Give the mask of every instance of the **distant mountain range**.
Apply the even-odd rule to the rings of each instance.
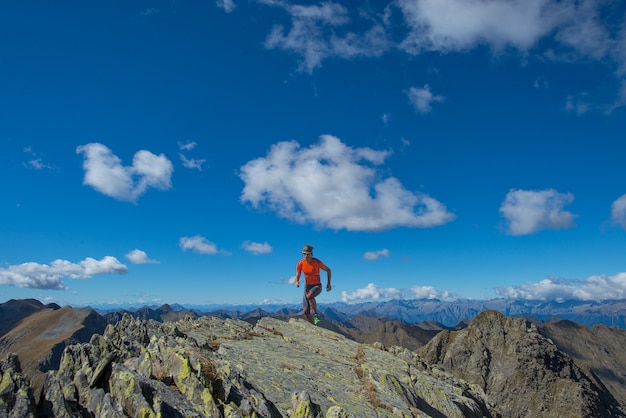
[[[590,301],[536,301],[497,299],[485,300],[464,300],[446,301],[434,299],[392,300],[380,302],[319,304],[325,308],[350,316],[360,315],[399,321],[408,324],[414,324],[426,321],[435,321],[448,327],[452,327],[463,321],[468,321],[484,310],[494,310],[508,316],[522,316],[543,321],[554,319],[568,320],[588,326],[599,324],[626,328],[626,300],[617,300],[596,302]],[[212,305],[197,305],[173,304],[167,306],[174,312],[194,312],[197,316],[216,312],[226,317],[240,318],[258,310],[269,314],[296,315],[300,310],[299,305],[290,304]],[[154,305],[139,308],[113,309],[102,306],[90,306],[103,315],[111,311],[120,311],[136,312],[145,309],[157,310],[162,307]]]

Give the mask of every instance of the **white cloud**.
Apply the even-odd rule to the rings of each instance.
[[[72,263],[66,260],[55,259],[50,265],[29,262],[4,268],[0,268],[0,285],[6,285],[25,288],[32,288],[62,290],[67,290],[64,284],[64,278],[67,277],[73,279],[90,279],[93,275],[102,274],[122,274],[128,271],[127,267],[112,256],[105,256],[100,261],[89,257],[78,263]]]
[[[537,283],[529,283],[525,285],[502,288],[495,288],[496,293],[504,297],[511,299],[538,300],[555,300],[559,301],[568,300],[597,301],[626,299],[626,273],[622,272],[612,276],[601,275],[597,276],[592,276],[584,280],[569,280],[553,278],[547,278]]]
[[[447,299],[453,297],[457,296],[447,291],[440,291],[431,286],[413,286],[410,290],[417,299]]]
[[[611,210],[611,218],[613,223],[621,226],[626,230],[626,193],[612,203]]]
[[[487,44],[498,50],[510,46],[526,51],[542,37],[548,35],[559,25],[565,23],[573,12],[568,1],[558,3],[548,0],[424,0],[418,1],[406,0],[397,0],[410,32],[401,45],[406,51],[416,54],[425,51],[460,51],[469,49],[481,44]]]
[[[393,298],[398,299],[402,297],[402,292],[394,288],[378,288],[375,284],[371,283],[365,287],[357,290],[350,294],[342,290],[341,297],[342,302],[349,302],[357,300],[363,300],[380,299]]]
[[[135,264],[158,264],[159,262],[155,260],[151,260],[145,252],[141,250],[135,249],[126,254],[125,257],[130,261]]]
[[[197,253],[204,254],[212,255],[219,254],[228,255],[229,253],[223,250],[219,250],[216,245],[200,235],[197,235],[192,237],[181,237],[179,240],[179,244],[181,248],[185,251],[190,250]]]
[[[421,113],[429,113],[432,109],[432,103],[437,102],[444,102],[444,97],[440,95],[434,95],[432,94],[428,85],[426,85],[422,88],[411,87],[407,93],[410,101],[417,111]]]
[[[318,144],[302,149],[296,141],[276,143],[272,146],[266,157],[250,161],[240,168],[240,176],[245,185],[241,195],[241,202],[249,202],[256,208],[264,206],[273,211],[279,216],[297,223],[312,223],[319,227],[357,231],[379,231],[401,226],[416,227],[434,227],[454,220],[454,215],[448,212],[445,206],[428,195],[410,192],[394,177],[383,178],[383,173],[373,167],[382,164],[390,152],[366,148],[350,148],[334,136],[322,135]]]
[[[512,235],[526,235],[535,233],[545,229],[554,229],[567,228],[574,225],[573,220],[575,216],[571,213],[563,210],[563,207],[571,203],[575,199],[571,193],[564,194],[551,189],[539,191],[519,190],[511,190],[507,195],[499,210],[506,221],[506,232]]]
[[[30,154],[30,160],[23,162],[23,166],[29,169],[33,169],[38,171],[45,170],[55,170],[55,167],[49,164],[44,162],[42,157],[40,157],[34,152],[30,146],[26,146],[23,150],[25,154]]]
[[[219,8],[223,9],[226,13],[230,13],[231,12],[236,8],[236,3],[232,0],[216,0],[216,6]]]
[[[267,254],[272,252],[272,248],[270,244],[266,242],[262,243],[253,242],[249,241],[245,241],[242,246],[245,250],[250,252],[255,255],[263,254]]]
[[[200,171],[202,170],[202,165],[207,161],[204,159],[193,159],[195,158],[188,159],[185,155],[181,154],[179,154],[179,155],[184,167],[187,168],[192,169],[196,169]]]
[[[382,250],[372,251],[364,253],[363,258],[367,260],[373,261],[377,260],[382,257],[389,257],[390,254],[388,249],[382,249]]]
[[[584,95],[577,97],[572,96],[574,95],[569,95],[566,100],[565,107],[564,105],[565,110],[576,113],[578,116],[582,115],[586,113],[590,110],[591,106],[589,102],[588,102],[583,99]]]
[[[291,27],[288,31],[281,25],[275,25],[265,41],[265,46],[270,49],[276,48],[295,53],[303,58],[299,69],[311,73],[316,67],[320,67],[323,60],[329,57],[336,56],[344,58],[352,58],[358,56],[379,56],[389,49],[390,45],[383,24],[367,22],[367,29],[361,32],[352,32],[347,28],[351,22],[348,9],[339,3],[330,1],[321,3],[317,5],[294,5],[284,1],[274,0],[260,0],[261,3],[282,8],[287,12],[291,20]]]
[[[192,150],[196,147],[197,143],[194,141],[188,141],[184,143],[180,142],[177,143],[179,147],[179,149],[186,151],[188,151]]]
[[[486,45],[495,55],[506,51],[518,51],[522,62],[534,57],[570,63],[596,61],[613,69],[619,81],[623,81],[626,71],[626,29],[622,11],[616,2],[589,0],[403,0],[384,3],[370,3],[367,8],[346,7],[350,3],[329,1],[311,5],[294,4],[281,0],[259,0],[260,3],[284,9],[290,20],[290,25],[275,25],[266,38],[265,47],[290,52],[300,57],[300,70],[310,73],[322,66],[323,61],[332,58],[378,57],[390,51],[400,50],[411,55],[433,52],[444,53],[467,52]],[[626,104],[625,96],[621,96],[612,107],[618,107]],[[406,33],[394,40],[392,34]]]
[[[132,166],[123,166],[120,159],[105,145],[98,143],[91,143],[77,147],[76,152],[84,154],[83,166],[85,174],[83,183],[108,196],[121,200],[133,202],[150,187],[165,190],[171,188],[171,177],[173,170],[173,164],[162,154],[158,156],[146,150],[140,150],[134,156]]]

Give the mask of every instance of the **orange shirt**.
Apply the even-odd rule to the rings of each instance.
[[[326,267],[323,262],[316,258],[312,258],[310,264],[304,259],[299,260],[296,266],[296,274],[302,272],[305,276],[305,284],[310,285],[321,284],[320,275],[320,268]]]

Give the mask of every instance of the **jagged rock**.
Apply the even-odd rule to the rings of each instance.
[[[16,354],[10,353],[6,359],[0,362],[0,416],[12,418],[34,418],[35,404],[32,390],[29,382],[22,373],[19,360]]]
[[[625,417],[611,394],[603,388],[596,386],[568,355],[558,349],[553,343],[542,336],[535,325],[523,318],[512,318],[495,311],[484,311],[472,320],[466,329],[458,331],[443,331],[417,351],[428,364],[438,365],[458,378],[479,386],[496,406],[496,410],[504,416],[527,417]]]
[[[442,332],[427,345],[415,352],[395,346],[387,347],[380,343],[362,344],[299,319],[283,320],[262,317],[255,325],[245,321],[212,317],[191,318],[164,323],[125,316],[115,325],[109,325],[102,335],[94,334],[88,343],[70,345],[64,350],[58,371],[47,371],[37,410],[38,417],[230,417],[234,418],[253,417],[337,417],[531,417],[620,417],[624,416],[609,392],[595,385],[569,357],[538,332],[537,327],[525,319],[506,317],[496,312],[487,311],[476,317],[465,330]],[[15,384],[18,373],[17,357],[10,357],[11,361],[2,365],[2,405],[10,416],[36,416],[31,394],[19,407],[15,387],[28,387],[27,383]]]
[[[428,368],[416,354],[398,348],[386,349],[382,345],[370,346],[357,343],[335,333],[311,325],[300,319],[287,322],[263,317],[255,326],[243,321],[205,317],[165,323],[135,319],[127,315],[114,326],[108,326],[103,335],[94,335],[89,343],[72,345],[64,351],[59,370],[47,373],[38,412],[40,417],[155,417],[159,416],[214,417],[411,417],[420,415],[456,417],[495,417],[481,389],[465,383],[441,371]]]

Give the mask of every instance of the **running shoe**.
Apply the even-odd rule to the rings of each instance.
[[[316,313],[314,313],[314,324],[318,324],[322,321],[321,320],[318,314]]]

